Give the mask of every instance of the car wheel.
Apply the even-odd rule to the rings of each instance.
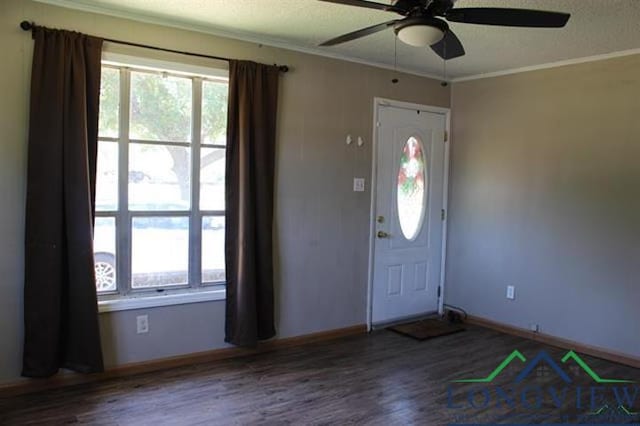
[[[96,287],[98,291],[116,291],[116,277],[115,256],[108,253],[97,253],[95,256],[95,269]]]

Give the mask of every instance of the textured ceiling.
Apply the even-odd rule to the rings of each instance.
[[[49,3],[81,8],[137,19],[151,20],[185,26],[192,25],[199,30],[226,33],[230,36],[281,46],[314,51],[389,66],[394,64],[394,34],[390,30],[335,47],[317,48],[319,43],[338,35],[398,17],[391,13],[326,3],[314,0],[39,0]],[[457,0],[456,7],[484,6],[528,8],[568,12],[573,15],[564,29],[533,29],[494,27],[452,23],[451,27],[462,41],[467,52],[465,56],[447,62],[447,74],[449,78],[457,78],[592,56],[640,48],[640,0]],[[398,42],[398,68],[418,73],[442,76],[444,63],[432,51],[408,46]],[[391,1],[376,0],[383,4]]]

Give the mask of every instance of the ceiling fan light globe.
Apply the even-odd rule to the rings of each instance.
[[[428,47],[440,41],[444,35],[444,31],[439,28],[433,26],[421,24],[416,24],[403,27],[397,31],[397,35],[400,40],[406,44],[417,47]]]

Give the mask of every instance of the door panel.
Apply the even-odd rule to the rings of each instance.
[[[444,133],[446,120],[443,114],[379,105],[378,109],[375,226],[372,301],[372,324],[381,323],[437,311],[441,263],[442,222],[441,218],[444,175]]]

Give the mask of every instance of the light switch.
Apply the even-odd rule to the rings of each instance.
[[[365,190],[365,179],[363,178],[354,178],[353,185],[353,191],[356,192],[364,192]]]

